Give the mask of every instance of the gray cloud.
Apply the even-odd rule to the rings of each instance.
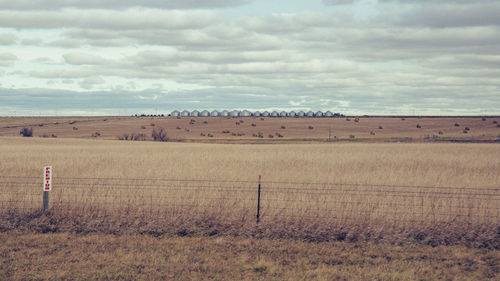
[[[77,52],[71,52],[73,53],[68,53],[63,55],[63,57],[67,63],[77,65],[98,65],[106,63],[105,59],[99,56],[85,53]]]
[[[12,45],[17,43],[18,41],[18,37],[13,34],[9,33],[5,33],[7,34],[0,34],[0,44],[3,45]]]
[[[169,9],[192,9],[215,8],[238,6],[244,5],[253,1],[251,0],[170,0],[166,1],[158,0],[109,0],[105,1],[95,0],[21,0],[14,1],[0,0],[0,9],[25,10],[55,10],[69,7],[87,9],[122,9],[132,7],[143,7]]]
[[[0,53],[0,67],[4,67],[12,65],[14,62],[18,60],[17,56],[13,55],[15,54],[7,53]]]

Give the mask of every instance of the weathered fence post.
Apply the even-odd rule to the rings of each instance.
[[[43,191],[43,211],[46,211],[48,209],[49,201],[49,191]]]
[[[260,219],[260,205],[261,189],[261,175],[259,175],[258,186],[258,194],[257,211],[256,220],[257,224],[259,223]]]

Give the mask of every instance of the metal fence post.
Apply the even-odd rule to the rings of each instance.
[[[257,211],[256,220],[257,224],[259,223],[260,219],[260,205],[261,189],[261,175],[259,175],[258,186],[258,194]]]
[[[43,211],[46,211],[48,209],[49,201],[49,191],[43,191]]]

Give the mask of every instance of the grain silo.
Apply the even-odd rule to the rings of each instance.
[[[300,111],[295,115],[298,117],[304,117],[305,116],[305,112],[304,111]]]
[[[170,116],[176,117],[180,116],[180,112],[177,110],[175,110],[171,112]]]
[[[243,110],[240,114],[241,117],[249,117],[251,116],[251,112],[247,110]]]
[[[294,111],[290,111],[288,114],[289,117],[296,117],[297,113]]]
[[[288,115],[289,114],[285,111],[281,111],[279,115],[281,117],[287,117]]]
[[[330,111],[326,111],[324,114],[325,117],[333,117],[333,113]]]
[[[308,117],[314,117],[314,112],[312,111],[308,111],[305,115]]]
[[[314,114],[315,116],[316,117],[323,117],[324,115],[322,111],[318,111]]]
[[[253,114],[253,116],[258,117],[259,117],[263,114],[259,111],[255,111]]]
[[[190,114],[191,117],[198,117],[200,113],[198,110],[193,110]]]
[[[219,116],[220,113],[216,110],[215,110],[211,112],[210,115],[210,116],[215,117]]]
[[[230,112],[229,111],[229,116],[234,117],[238,117],[240,113],[238,110],[234,110]]]
[[[261,116],[264,117],[268,117],[270,115],[268,111],[265,111],[261,113]]]
[[[185,117],[186,117],[190,116],[190,112],[186,110],[182,111],[180,114],[180,116]]]
[[[203,117],[207,117],[210,116],[210,115],[209,111],[205,110],[201,111],[203,112],[200,112],[199,116]]]
[[[220,112],[220,116],[226,117],[229,116],[229,111],[228,110],[224,110]]]
[[[276,111],[272,111],[270,114],[271,117],[278,117],[279,115],[280,114]]]

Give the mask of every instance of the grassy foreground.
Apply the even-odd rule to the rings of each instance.
[[[435,247],[416,245],[408,245],[402,246],[336,242],[324,243],[312,243],[288,240],[244,239],[236,239],[224,237],[163,237],[157,238],[145,235],[130,236],[124,235],[120,236],[100,234],[78,235],[64,233],[54,234],[25,234],[19,235],[13,232],[0,233],[0,280],[489,280],[498,280],[500,271],[500,250],[475,249],[458,246],[450,247],[443,246]]]

